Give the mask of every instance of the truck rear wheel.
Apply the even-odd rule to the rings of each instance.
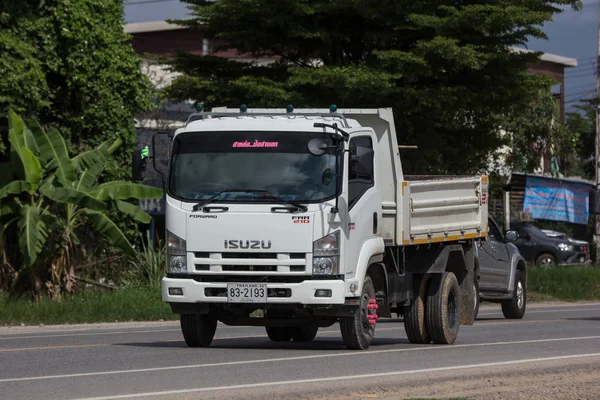
[[[356,311],[354,315],[350,317],[340,317],[340,327],[343,341],[347,348],[357,350],[367,350],[373,339],[375,331],[375,326],[370,321],[369,316],[369,310],[368,306],[371,299],[375,299],[375,290],[371,279],[367,276],[363,284],[360,307]]]
[[[309,342],[315,339],[318,331],[318,327],[296,327],[290,329],[292,339],[297,342]]]
[[[180,314],[180,324],[183,336],[186,343],[189,347],[208,347],[212,343],[216,330],[217,320],[209,315],[191,314]]]
[[[289,341],[292,337],[291,329],[286,327],[266,327],[265,329],[270,340],[276,342],[284,342]]]
[[[404,315],[404,323],[405,331],[410,343],[417,344],[426,344],[430,343],[430,336],[427,328],[425,314],[427,290],[427,285],[428,281],[427,276],[423,276],[416,287],[415,297],[409,306],[405,306]]]
[[[480,306],[480,301],[479,284],[478,280],[474,280],[474,305],[473,320],[475,321],[477,318]]]
[[[433,342],[437,344],[452,344],[456,339],[460,325],[460,295],[458,282],[454,273],[450,272],[434,275],[428,290],[427,307],[426,317],[428,330]]]

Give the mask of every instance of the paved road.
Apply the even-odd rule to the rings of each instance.
[[[378,324],[374,343],[367,352],[349,351],[343,347],[337,326],[321,329],[315,342],[277,344],[269,341],[262,328],[230,327],[220,325],[212,347],[205,349],[189,349],[185,345],[176,322],[141,325],[137,324],[54,328],[0,328],[0,398],[5,400],[20,399],[48,399],[187,398],[277,398],[295,393],[331,393],[337,390],[368,388],[373,385],[400,384],[406,380],[449,373],[467,374],[485,369],[529,367],[546,363],[558,363],[574,361],[594,363],[600,367],[600,303],[529,306],[525,319],[518,321],[504,320],[499,307],[483,308],[474,326],[462,326],[456,343],[452,346],[412,345],[408,343],[401,323],[397,321],[384,321]]]

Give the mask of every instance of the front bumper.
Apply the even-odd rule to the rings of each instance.
[[[273,289],[277,290],[286,289],[290,291],[289,297],[270,297],[266,300],[268,304],[293,304],[316,305],[344,304],[345,300],[345,282],[342,280],[314,280],[310,279],[299,283],[281,283],[277,282],[267,283],[267,289]],[[192,279],[178,278],[162,278],[162,300],[169,303],[214,303],[227,304],[227,297],[217,296],[207,296],[206,293],[213,291],[210,289],[227,289],[227,283],[220,283],[198,282]],[[315,294],[318,289],[327,289],[331,290],[331,297],[316,297]],[[183,291],[183,295],[169,295],[169,288],[181,288]]]
[[[558,264],[563,265],[591,265],[591,261],[588,253],[578,252],[566,252],[563,256],[563,260]]]

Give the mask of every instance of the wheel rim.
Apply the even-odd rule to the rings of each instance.
[[[454,293],[451,292],[448,297],[447,314],[448,327],[452,329],[454,328],[457,322],[458,318],[458,308],[456,300]]]
[[[541,265],[544,266],[550,266],[554,264],[554,261],[550,258],[548,257],[546,257],[541,260]]]
[[[517,284],[517,305],[519,309],[522,309],[524,302],[524,293],[523,286],[521,281],[518,281]]]

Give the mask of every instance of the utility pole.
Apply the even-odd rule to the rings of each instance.
[[[600,0],[598,0],[598,44],[596,66],[596,91],[594,104],[596,109],[596,125],[595,148],[595,157],[596,175],[595,177],[596,189],[600,189],[600,104],[599,100],[600,92]],[[600,245],[600,215],[595,215],[595,241],[597,246]]]

